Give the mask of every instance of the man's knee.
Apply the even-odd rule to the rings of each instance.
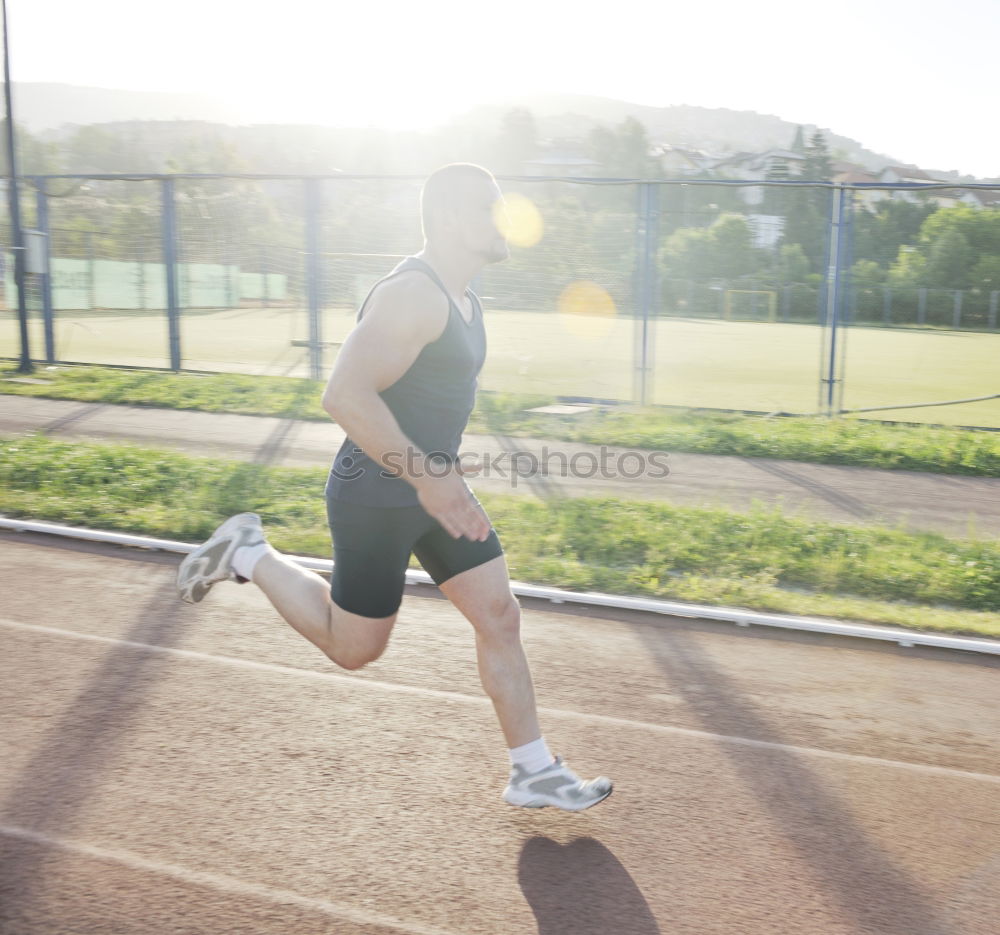
[[[338,611],[332,608],[329,635],[324,651],[327,657],[341,668],[352,671],[360,669],[381,657],[388,644],[395,617],[385,620],[356,619],[349,624],[342,622],[338,625],[332,618]]]
[[[520,639],[521,608],[512,593],[490,605],[480,623],[479,629],[490,638],[502,641],[514,641]]]
[[[375,661],[383,654],[385,646],[362,649],[364,650],[354,649],[339,651],[335,650],[327,651],[326,655],[341,668],[350,671],[356,671]]]

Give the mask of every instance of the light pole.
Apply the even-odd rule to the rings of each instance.
[[[18,313],[21,343],[21,350],[18,371],[25,373],[33,371],[30,352],[25,284],[25,250],[24,235],[21,223],[15,138],[8,42],[6,0],[1,0],[3,19],[4,80],[6,113],[6,141],[8,162],[7,182],[14,257],[14,280],[18,298]]]

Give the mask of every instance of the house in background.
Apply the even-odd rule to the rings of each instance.
[[[878,177],[860,165],[842,160],[834,160],[832,182],[850,185],[848,184],[876,183],[880,181]],[[854,203],[871,211],[875,211],[875,205],[886,197],[886,191],[881,189],[855,189],[854,194]]]
[[[803,154],[788,150],[775,148],[761,153],[739,153],[715,162],[710,168],[718,175],[734,179],[779,181],[800,176],[805,159]],[[764,200],[764,188],[759,186],[749,186],[740,189],[740,196],[744,203],[751,206],[760,205]]]
[[[886,191],[881,194],[881,198],[890,198],[915,203],[931,203],[943,207],[953,206],[961,202],[964,191],[959,189],[932,189],[923,192],[903,190]],[[913,167],[885,166],[878,175],[878,181],[891,184],[898,183],[926,183],[947,181],[941,179],[937,179],[922,170]]]
[[[1000,190],[965,190],[957,192],[960,197],[957,199],[959,203],[969,204],[977,208],[989,208],[1000,210]]]
[[[702,150],[682,146],[668,143],[657,143],[652,145],[650,155],[656,162],[663,176],[669,178],[686,176],[695,177],[706,177],[710,175],[712,166],[716,159]]]

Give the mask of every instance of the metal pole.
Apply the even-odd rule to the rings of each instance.
[[[844,190],[840,185],[833,189],[833,202],[831,212],[831,228],[829,242],[825,323],[829,334],[826,375],[824,379],[827,415],[833,417],[835,408],[835,393],[837,362],[837,335],[841,289],[840,262],[842,228],[843,224]]]
[[[259,247],[259,264],[261,271],[261,307],[265,308],[269,308],[269,286],[268,259],[266,249],[266,245],[262,244]]]
[[[36,208],[38,229],[43,236],[44,263],[45,269],[41,277],[42,307],[46,362],[50,364],[55,362],[54,318],[51,257],[51,238],[47,196],[44,179],[38,178],[34,181],[36,185]]]
[[[320,309],[321,302],[320,297],[319,217],[320,213],[320,180],[316,178],[306,178],[304,182],[306,229],[306,270],[308,305],[309,351],[309,363],[310,379],[317,381],[322,379],[322,359]]]
[[[97,307],[96,292],[95,255],[93,237],[93,231],[88,231],[86,235],[86,241],[88,280],[88,301],[90,309],[94,311]]]
[[[8,37],[8,24],[6,0],[2,0],[3,29],[4,74],[6,116],[7,180],[14,258],[14,278],[18,299],[18,315],[21,345],[18,372],[31,373],[34,368],[31,360],[25,280],[25,250],[24,235],[21,221],[12,94]]]
[[[840,306],[841,316],[844,323],[840,339],[840,346],[834,410],[838,417],[844,408],[843,400],[846,383],[846,367],[848,327],[854,320],[850,310],[854,300],[854,289],[850,274],[854,264],[854,208],[855,196],[853,191],[844,192],[841,208],[841,234],[842,246],[838,255],[838,278],[842,278],[845,270],[847,274],[846,291],[842,296]]]
[[[655,326],[650,318],[655,314],[657,289],[656,246],[657,240],[658,190],[651,182],[640,183],[639,196],[639,234],[637,258],[638,268],[637,294],[639,315],[636,328],[636,396],[641,406],[652,403],[652,381],[655,334]]]
[[[181,365],[180,312],[177,285],[177,254],[176,215],[174,197],[174,179],[165,177],[162,181],[162,245],[165,270],[170,368],[175,371],[180,371]]]

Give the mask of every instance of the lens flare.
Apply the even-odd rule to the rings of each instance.
[[[511,193],[498,202],[494,210],[494,220],[498,229],[511,245],[518,247],[530,247],[536,245],[542,238],[544,231],[544,222],[541,214],[533,202],[523,195]]]
[[[598,340],[606,338],[611,332],[615,324],[616,309],[613,299],[603,287],[592,281],[580,280],[569,284],[562,291],[558,300],[557,309],[563,324],[570,333],[585,339]]]

